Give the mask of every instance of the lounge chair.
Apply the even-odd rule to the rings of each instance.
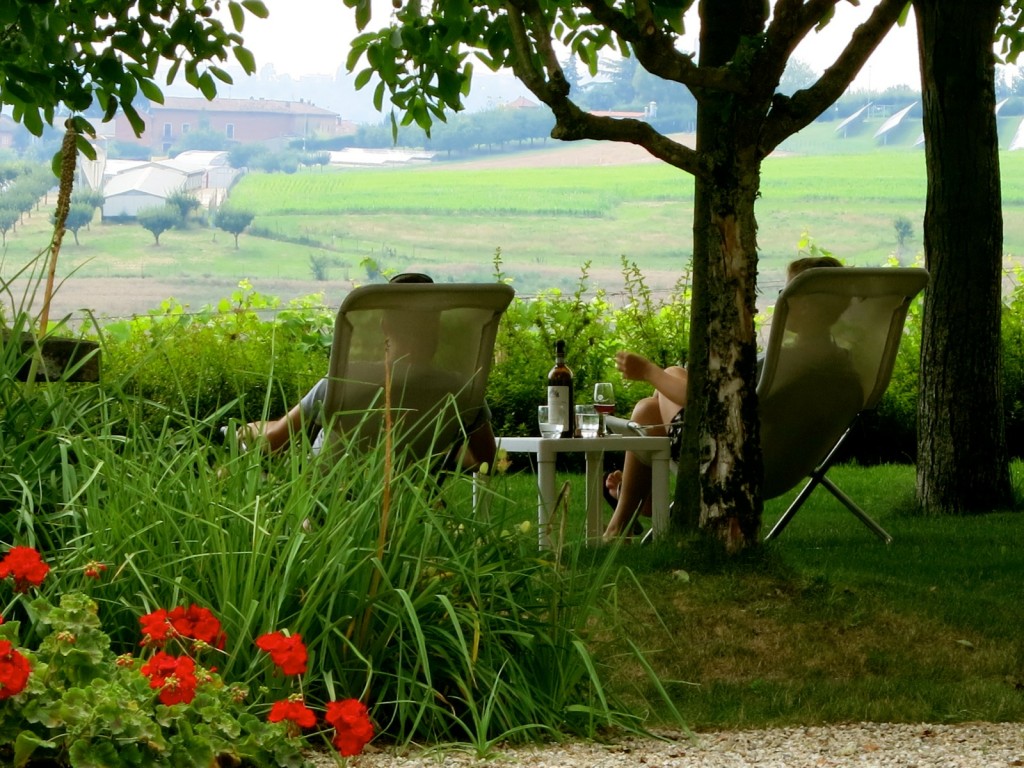
[[[364,286],[354,290],[344,299],[336,318],[323,415],[326,438],[323,450],[343,451],[368,447],[380,439],[387,419],[391,421],[396,452],[401,458],[412,459],[445,454],[463,442],[466,428],[474,425],[486,406],[484,398],[499,320],[515,294],[507,284],[488,284],[392,284]]]
[[[804,271],[789,282],[777,300],[757,391],[761,421],[761,439],[765,462],[764,498],[773,498],[787,492],[808,477],[807,483],[764,539],[769,541],[779,535],[818,484],[826,488],[883,541],[890,542],[892,537],[825,476],[857,418],[876,407],[889,384],[910,303],[930,279],[926,270],[913,268],[821,268]],[[802,326],[823,318],[829,325],[816,331],[829,335],[830,348],[809,351],[799,343]]]
[[[757,388],[764,467],[763,498],[768,499],[782,495],[807,479],[807,483],[764,539],[768,541],[778,536],[817,486],[826,488],[883,541],[890,542],[892,537],[825,476],[857,418],[878,405],[889,383],[909,305],[930,279],[926,270],[915,268],[813,268],[799,274],[785,286],[776,303]],[[608,418],[609,428],[623,433],[644,434],[642,427],[626,420]],[[652,531],[665,530],[668,521],[654,521]]]

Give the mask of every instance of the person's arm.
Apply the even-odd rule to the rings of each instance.
[[[657,390],[659,394],[680,407],[684,407],[687,401],[687,388],[688,382],[685,369],[677,366],[664,369],[640,355],[626,351],[621,351],[616,354],[616,366],[626,379],[648,382]]]
[[[240,428],[238,434],[239,440],[250,448],[258,446],[272,453],[284,448],[288,443],[293,435],[301,432],[303,428],[302,410],[300,405],[296,405],[280,418],[275,420],[251,422]]]

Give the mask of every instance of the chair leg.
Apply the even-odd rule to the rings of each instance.
[[[893,540],[891,536],[854,502],[844,493],[827,477],[821,477],[821,484],[826,488],[852,513],[859,519],[886,544],[890,544]]]
[[[851,512],[884,542],[888,544],[892,542],[892,537],[831,481],[825,474],[832,465],[839,448],[851,431],[847,429],[833,447],[826,458],[811,474],[808,482],[770,531],[764,538],[764,541],[770,541],[779,535],[816,487],[820,484],[828,490]]]

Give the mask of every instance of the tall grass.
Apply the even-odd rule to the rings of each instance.
[[[335,462],[310,458],[308,441],[276,456],[240,451],[236,442],[213,446],[207,438],[222,414],[182,426],[171,411],[163,422],[116,419],[115,415],[138,410],[124,395],[108,396],[96,386],[78,391],[59,383],[22,395],[22,407],[49,426],[37,433],[6,432],[0,485],[7,499],[1,543],[41,545],[58,578],[47,588],[53,593],[80,589],[98,601],[103,623],[120,652],[137,648],[140,616],[152,610],[195,603],[215,611],[229,639],[218,667],[225,680],[249,685],[255,714],[295,690],[273,674],[252,641],[262,633],[283,629],[301,635],[312,655],[302,689],[308,703],[351,697],[366,700],[386,740],[469,741],[483,754],[496,741],[533,739],[570,733],[592,735],[603,727],[641,728],[643,718],[624,707],[604,688],[604,669],[595,660],[587,640],[596,621],[606,624],[612,563],[585,562],[579,541],[557,554],[537,552],[536,533],[505,512],[518,507],[497,497],[488,518],[472,512],[470,478],[455,473],[440,480],[431,461],[417,461],[389,470],[393,458],[383,445],[363,453],[349,452]],[[105,563],[107,576],[98,583],[84,576],[88,564]],[[20,384],[3,378],[7,405],[16,401]],[[36,463],[31,478],[12,463],[27,456]]]

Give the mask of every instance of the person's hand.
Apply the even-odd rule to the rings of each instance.
[[[617,370],[622,374],[625,379],[630,380],[644,381],[648,380],[650,367],[653,365],[649,360],[638,354],[623,350],[616,353],[615,359]]]
[[[241,450],[245,451],[252,447],[259,445],[265,436],[266,428],[266,422],[260,421],[248,423],[239,427],[236,433],[239,446]]]

